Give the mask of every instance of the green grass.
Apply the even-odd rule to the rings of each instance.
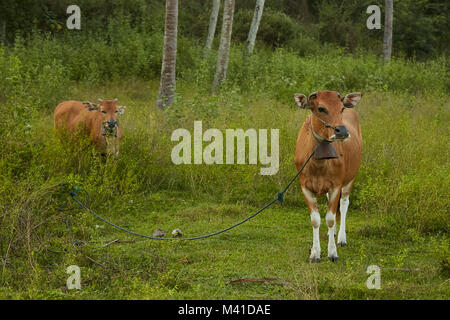
[[[249,222],[218,237],[191,242],[142,241],[105,226],[89,214],[79,210],[62,212],[57,208],[71,206],[67,194],[52,186],[62,181],[85,188],[92,195],[92,209],[121,226],[149,235],[158,228],[170,233],[174,228],[180,228],[186,237],[209,233],[236,223],[268,202],[295,174],[293,158],[298,131],[308,112],[295,108],[294,104],[259,93],[241,92],[233,87],[225,88],[218,97],[211,96],[187,82],[179,81],[177,103],[164,113],[154,109],[158,83],[137,81],[91,88],[78,84],[67,89],[73,99],[91,100],[118,97],[121,104],[128,105],[123,119],[124,137],[119,160],[103,163],[85,142],[73,145],[60,142],[54,137],[51,111],[44,109],[23,122],[17,122],[10,105],[0,103],[4,116],[1,139],[0,174],[0,297],[7,299],[107,299],[223,299],[446,299],[450,297],[449,280],[449,183],[449,149],[445,147],[449,136],[450,102],[446,94],[368,92],[358,106],[364,142],[363,161],[351,198],[348,222],[348,247],[338,249],[339,261],[333,264],[326,259],[327,246],[325,222],[321,227],[322,263],[310,265],[308,260],[312,237],[310,220],[297,182],[288,191],[283,206],[275,205]],[[280,128],[280,171],[276,176],[262,177],[256,165],[193,166],[174,166],[170,159],[172,131],[177,128],[192,128],[194,120],[203,120],[204,128]],[[66,290],[66,267],[74,264],[81,267],[82,291]],[[365,284],[367,267],[374,264],[381,268],[381,290],[368,290]],[[280,280],[261,283],[226,283],[241,278],[276,278]],[[74,239],[90,242],[84,246],[73,246]],[[70,216],[71,232],[66,229],[65,216]],[[101,246],[117,238],[124,242]]]
[[[170,242],[147,240],[131,237],[104,224],[92,216],[86,217],[87,225],[101,226],[83,240],[93,241],[84,246],[72,247],[66,243],[52,250],[68,250],[63,255],[43,250],[35,255],[35,260],[44,262],[32,277],[32,285],[13,289],[18,283],[6,283],[0,291],[1,298],[52,299],[279,299],[449,299],[449,270],[440,257],[449,247],[449,238],[436,236],[422,236],[410,228],[399,232],[380,220],[378,215],[349,210],[347,248],[338,248],[339,262],[333,263],[326,259],[326,225],[321,225],[322,263],[308,264],[309,250],[313,237],[307,209],[275,205],[251,221],[222,235],[204,240],[184,242],[176,241]],[[184,194],[164,192],[146,196],[136,195],[126,210],[122,199],[117,199],[110,208],[102,206],[97,211],[118,224],[149,235],[157,228],[170,233],[173,228],[180,228],[186,237],[208,233],[232,224],[258,208],[253,206],[207,202],[190,199]],[[65,269],[73,263],[81,268],[82,290],[67,290]],[[368,277],[366,270],[369,265],[378,265],[381,269],[381,290],[369,290],[365,284]],[[261,283],[226,283],[230,281],[244,278],[275,278],[279,280]],[[123,242],[101,247],[116,238]],[[77,212],[70,215],[89,215]]]

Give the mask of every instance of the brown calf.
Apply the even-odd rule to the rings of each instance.
[[[119,143],[122,137],[122,128],[119,126],[118,115],[124,113],[126,107],[117,105],[117,99],[104,101],[99,98],[100,104],[94,104],[89,102],[69,101],[64,101],[57,106],[54,113],[54,125],[56,130],[60,130],[64,128],[71,132],[75,132],[80,127],[84,128],[86,132],[97,149],[104,154],[116,156],[119,154]]]
[[[346,242],[345,225],[350,193],[361,161],[362,145],[361,131],[357,113],[352,108],[361,100],[361,93],[351,93],[341,98],[338,92],[328,91],[314,92],[307,98],[302,94],[295,94],[294,98],[299,108],[310,109],[312,114],[307,117],[299,133],[296,146],[295,163],[298,170],[304,164],[308,157],[315,149],[320,142],[327,149],[329,143],[336,149],[336,158],[322,159],[312,158],[299,177],[303,194],[308,207],[313,228],[313,243],[310,255],[309,262],[320,262],[320,244],[319,235],[320,217],[316,197],[326,193],[328,200],[328,211],[326,215],[326,222],[328,226],[328,257],[332,262],[337,261],[338,257],[334,238],[336,229],[336,214],[339,206],[341,220],[338,237],[338,245],[345,246]]]

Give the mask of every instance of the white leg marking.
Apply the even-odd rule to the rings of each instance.
[[[341,219],[339,231],[338,236],[338,245],[342,246],[346,246],[347,245],[346,236],[346,217],[348,209],[349,203],[349,196],[351,189],[353,185],[353,181],[351,181],[351,182],[344,186],[341,191],[342,196],[340,200],[340,207]]]
[[[327,195],[328,202],[331,202],[335,200],[337,195],[338,195],[339,190],[340,189],[336,188],[332,190],[331,193],[327,193],[328,197]]]
[[[304,195],[311,204],[316,205],[317,205],[317,200],[315,194],[310,191],[307,189],[302,187],[302,191]]]
[[[346,222],[346,216],[349,204],[349,196],[347,196],[340,199],[340,210],[341,218],[339,231],[338,236],[338,245],[342,246],[346,246],[347,245],[346,236],[346,232],[345,228]]]
[[[334,214],[330,211],[328,211],[326,215],[326,222],[328,226],[328,258],[333,262],[337,261],[338,258],[336,245],[334,237],[335,223],[336,223],[335,214]]]
[[[313,243],[309,260],[311,262],[319,262],[320,260],[320,251],[321,253],[319,234],[320,220],[320,216],[319,212],[313,211],[311,214],[311,221],[313,228]]]

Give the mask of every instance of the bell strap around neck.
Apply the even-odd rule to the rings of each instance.
[[[312,133],[315,139],[319,142],[331,143],[334,141],[324,138],[318,134],[318,133],[314,131],[312,124],[312,117],[310,117],[310,120],[309,125]],[[327,128],[328,127],[333,127],[328,124],[329,123],[326,123]],[[324,121],[319,118],[318,119],[325,123]],[[314,115],[313,113],[312,115]],[[327,126],[327,124],[329,125]]]

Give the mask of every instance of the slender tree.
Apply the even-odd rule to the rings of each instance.
[[[310,7],[308,3],[308,0],[301,0],[300,5],[299,5],[301,21],[304,22],[311,22],[312,17],[311,16]]]
[[[226,77],[227,70],[228,66],[229,54],[231,40],[232,28],[233,16],[234,12],[235,0],[225,0],[224,5],[223,15],[223,19],[219,49],[216,70],[212,85],[212,92],[217,93],[220,86],[222,82]]]
[[[383,60],[386,62],[390,60],[391,59],[392,51],[392,42],[393,20],[393,0],[386,0],[385,3],[385,25],[384,29],[383,50]]]
[[[177,35],[178,11],[178,0],[166,0],[165,32],[164,37],[164,41],[162,65],[160,85],[158,97],[156,103],[156,107],[162,109],[166,106],[170,106],[173,102],[176,86],[176,80],[175,76],[176,70]]]
[[[256,3],[253,17],[246,44],[245,56],[246,55],[251,55],[253,51],[255,43],[257,33],[262,16],[264,5],[265,0],[256,0]]]
[[[216,28],[218,17],[220,6],[220,0],[212,0],[213,4],[212,5],[212,9],[209,22],[208,33],[205,46],[205,52],[211,49],[212,43],[213,42]]]

